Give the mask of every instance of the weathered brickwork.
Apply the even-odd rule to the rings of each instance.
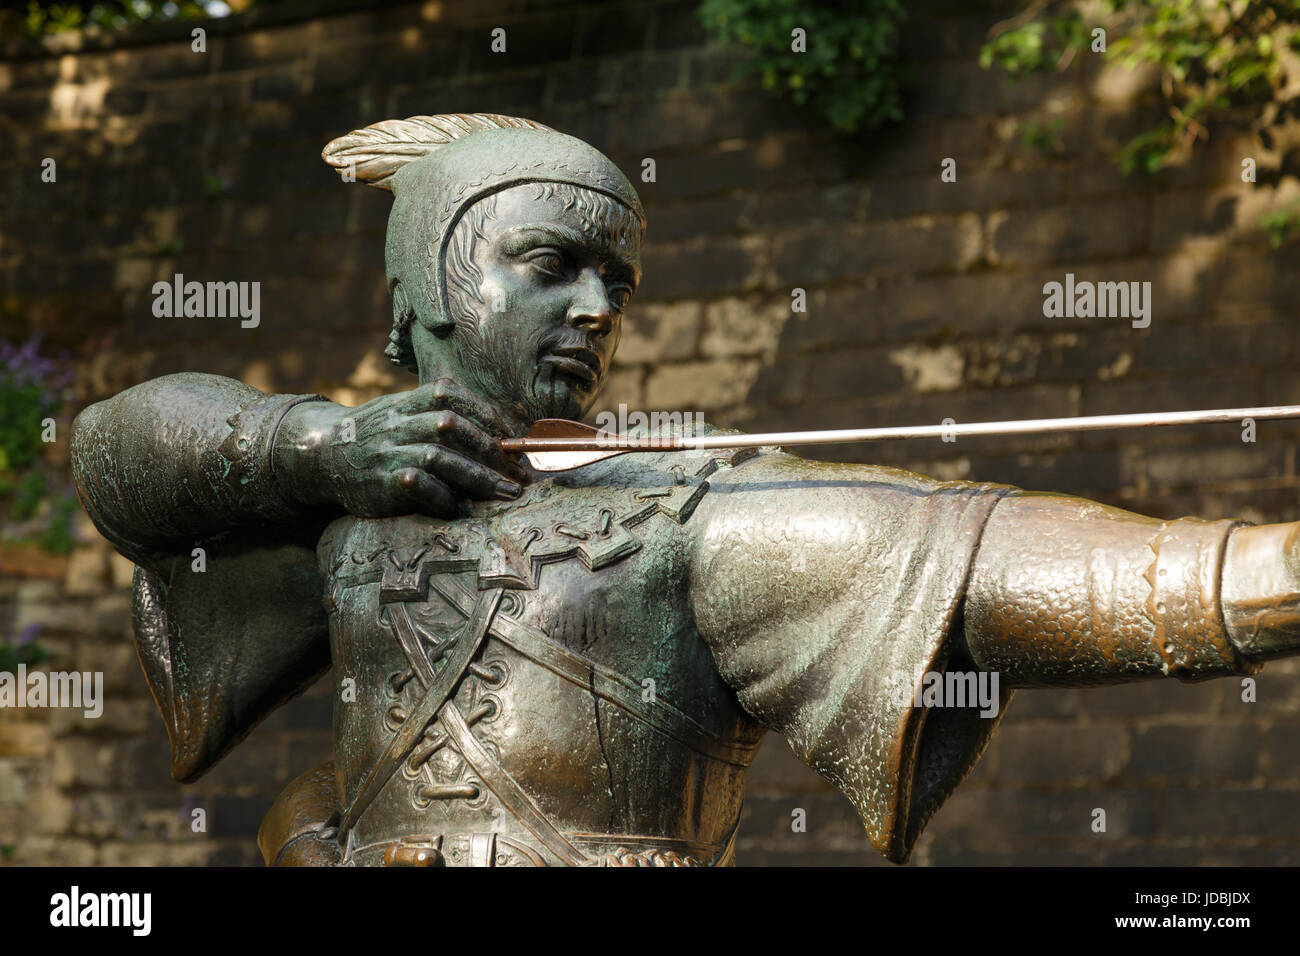
[[[0,331],[19,338],[34,330],[77,355],[79,406],[161,373],[207,370],[279,391],[321,391],[350,404],[413,382],[382,359],[389,318],[382,271],[387,194],[342,183],[317,157],[326,141],[361,124],[418,113],[488,111],[527,116],[594,142],[637,180],[649,216],[644,282],[625,323],[620,358],[601,408],[699,410],[718,423],[754,430],[840,427],[1300,402],[1295,334],[1300,251],[1271,248],[1257,218],[1297,197],[1295,178],[1264,173],[1256,186],[1239,181],[1244,155],[1275,171],[1296,145],[1279,140],[1266,152],[1231,130],[1218,130],[1189,163],[1149,179],[1123,177],[1107,154],[1153,114],[1150,84],[1088,64],[1067,75],[1011,83],[977,67],[977,48],[1008,3],[911,3],[905,44],[915,75],[905,123],[856,143],[835,138],[813,117],[730,80],[731,54],[707,42],[688,2],[447,2],[382,6],[334,3],[331,11],[211,22],[206,54],[191,53],[188,24],[41,55],[11,47],[0,69]],[[1020,693],[982,762],[921,839],[914,864],[1300,863],[1300,667],[1284,661],[1267,667],[1249,704],[1234,681]],[[324,682],[274,715],[205,779],[186,788],[169,781],[165,736],[128,642],[130,567],[82,522],[89,544],[67,561],[6,567],[0,582],[0,623],[13,635],[32,628],[64,667],[106,672],[108,701],[98,722],[47,710],[0,713],[0,863],[257,863],[256,825],[282,783],[328,755],[330,699]],[[840,448],[819,457],[878,461],[948,478],[992,480],[1083,495],[1159,517],[1300,519],[1295,426],[1261,423],[1255,444],[1233,427]],[[741,864],[877,863],[848,804],[770,737],[755,769],[740,841]],[[261,281],[261,325],[243,330],[236,319],[155,319],[149,287],[178,273],[197,280]],[[1150,281],[1152,320],[1044,318],[1042,286],[1069,273],[1081,281]],[[1025,131],[1059,121],[1054,142],[1035,148]],[[508,53],[490,53],[490,29],[507,28]],[[57,183],[40,182],[42,158],[57,160]],[[939,181],[944,157],[957,160],[957,182]],[[656,160],[657,182],[639,182],[643,158]],[[1090,831],[1093,809],[1107,810],[1107,833]],[[806,291],[807,313],[791,312],[793,288]],[[791,832],[794,809],[806,810],[807,832]],[[192,832],[193,810],[206,810],[206,831]]]

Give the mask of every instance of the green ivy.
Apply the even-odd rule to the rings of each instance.
[[[1276,248],[1300,236],[1300,200],[1296,200],[1283,208],[1264,215],[1258,221],[1259,226],[1268,233],[1271,247]]]
[[[1210,125],[1230,121],[1271,122],[1270,106],[1280,98],[1289,80],[1283,63],[1300,48],[1300,0],[1105,0],[1101,19],[1086,23],[1075,0],[1050,0],[1030,4],[1020,16],[1007,22],[982,48],[979,60],[984,67],[998,67],[1013,77],[1067,68],[1094,54],[1131,68],[1150,63],[1158,69],[1168,115],[1121,146],[1112,157],[1126,172],[1154,173],[1173,162],[1186,148],[1207,136]],[[1093,53],[1093,29],[1104,26],[1108,40],[1104,53]]]
[[[1064,148],[1061,135],[1064,127],[1064,118],[1058,117],[1048,122],[1042,122],[1032,119],[1025,120],[1017,124],[1017,133],[1021,143],[1025,149],[1043,153],[1060,152]]]
[[[896,54],[904,9],[898,0],[704,0],[697,15],[718,41],[743,45],[751,54],[738,65],[738,75],[758,75],[764,87],[814,110],[839,132],[856,134],[902,118],[900,72]],[[803,30],[807,49],[801,52],[795,49],[795,29]]]
[[[30,37],[87,29],[120,30],[137,24],[222,16],[229,12],[239,13],[253,6],[266,6],[284,0],[224,0],[223,4],[208,0],[64,0],[52,3],[29,0],[22,21],[22,28]]]
[[[1013,76],[1047,71],[1062,63],[1067,56],[1086,42],[1087,34],[1078,10],[1068,10],[1047,20],[1034,20],[999,33],[981,49],[979,59],[980,65],[987,68],[995,63]]]
[[[11,512],[12,518],[17,521],[26,521],[34,517],[46,495],[46,479],[42,470],[34,468],[23,473],[13,486]]]
[[[45,528],[39,538],[39,543],[44,550],[52,554],[65,555],[69,554],[81,543],[74,535],[74,519],[80,507],[79,502],[74,493],[65,492],[52,498]]]

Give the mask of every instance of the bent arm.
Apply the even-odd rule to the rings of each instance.
[[[99,529],[122,553],[140,565],[135,578],[134,637],[139,659],[170,736],[173,777],[186,782],[197,778],[247,735],[262,718],[317,679],[329,664],[327,624],[313,549],[329,516],[291,498],[271,472],[271,444],[286,412],[314,396],[269,396],[237,381],[212,375],[179,374],[148,381],[84,410],[73,425],[72,444],[73,477],[83,504]],[[201,542],[208,556],[202,567],[191,563],[191,548]]]
[[[272,472],[271,447],[278,427],[288,410],[306,401],[325,401],[318,396],[268,395],[238,381],[214,375],[183,372],[148,381],[85,409],[74,422],[70,447],[74,481],[84,506],[98,528],[121,552],[141,564],[156,564],[161,556],[188,549],[194,541],[249,524],[279,523],[311,512],[285,491]]]

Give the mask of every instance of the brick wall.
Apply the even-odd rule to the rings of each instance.
[[[732,55],[706,42],[688,2],[443,2],[359,8],[339,3],[209,24],[207,54],[191,52],[188,24],[40,54],[12,43],[0,71],[0,322],[11,337],[37,329],[78,356],[79,405],[160,374],[191,369],[235,376],[267,390],[322,391],[350,404],[411,383],[381,358],[389,319],[382,277],[387,194],[341,183],[317,157],[324,142],[361,124],[418,113],[488,111],[527,116],[592,141],[634,175],[646,156],[657,160],[658,182],[640,186],[650,222],[645,269],[604,406],[701,410],[713,421],[747,429],[832,427],[1300,402],[1295,339],[1296,248],[1270,249],[1255,220],[1296,197],[1293,144],[1280,137],[1265,151],[1234,130],[1218,130],[1192,161],[1149,180],[1124,178],[1106,155],[1158,111],[1149,80],[1084,64],[1082,72],[1009,84],[975,64],[984,32],[1011,9],[1006,3],[914,3],[905,41],[915,78],[904,124],[857,143],[834,138],[812,117],[729,80]],[[982,762],[922,838],[914,863],[1295,863],[1300,855],[1300,668],[1283,661],[1258,678],[1258,703],[1242,704],[1236,682],[1162,682],[1099,690],[1021,692]],[[164,735],[127,641],[129,567],[82,525],[90,544],[67,561],[7,567],[0,581],[0,618],[15,635],[32,625],[65,666],[106,671],[110,691],[104,718],[91,723],[36,710],[0,716],[0,842],[17,863],[251,863],[258,820],[284,781],[328,755],[329,698],[324,683],[273,716],[209,776],[190,788],[169,782]],[[1252,445],[1231,425],[1131,435],[1057,436],[847,448],[820,457],[880,461],[930,474],[1076,493],[1156,516],[1297,520],[1296,428],[1264,423]],[[875,863],[849,804],[769,737],[754,771],[740,843],[740,863]],[[230,320],[156,320],[150,312],[150,284],[179,272],[194,278],[262,281],[262,324],[246,331]],[[1081,279],[1152,281],[1154,317],[1145,331],[1117,319],[1044,319],[1041,286],[1069,272]],[[1260,184],[1240,183],[1241,157],[1259,160]],[[508,28],[508,54],[489,53],[491,27]],[[1107,834],[1089,831],[1092,807],[1108,809]],[[808,313],[791,314],[791,288],[807,290]],[[208,810],[208,832],[190,832],[190,810]],[[57,159],[57,183],[40,183],[42,158]],[[957,159],[957,183],[939,181],[942,158]],[[1024,145],[1057,120],[1056,143]],[[790,832],[794,807],[807,810],[807,833]]]

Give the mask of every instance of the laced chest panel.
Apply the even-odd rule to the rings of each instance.
[[[400,739],[401,767],[378,791],[362,831],[406,832],[503,826],[502,787],[526,793],[540,816],[576,831],[665,833],[712,839],[725,821],[702,820],[701,806],[738,807],[745,773],[762,735],[718,677],[712,658],[693,630],[685,595],[688,537],[682,530],[708,489],[708,476],[742,457],[659,456],[652,464],[584,469],[585,479],[568,474],[531,486],[517,502],[480,504],[467,517],[449,522],[415,515],[392,519],[342,519],[329,528],[318,549],[327,588],[336,683],[352,678],[356,699],[336,709],[337,762],[346,800],[364,792],[376,761]],[[448,709],[437,716],[419,709],[441,681]],[[483,781],[485,763],[498,765],[509,781]]]

